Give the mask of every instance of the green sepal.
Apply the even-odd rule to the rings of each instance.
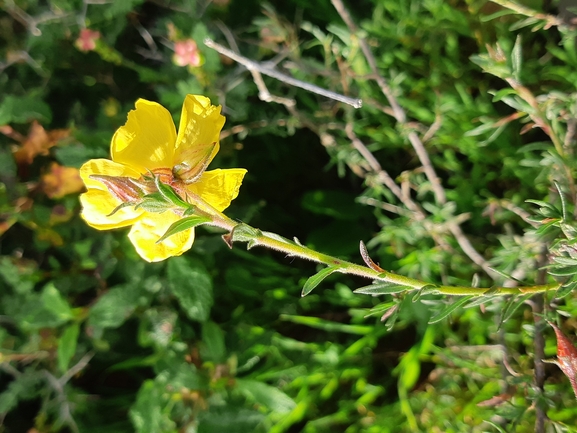
[[[110,217],[116,213],[120,210],[126,207],[135,206],[135,209],[138,204],[139,203],[133,202],[125,202],[123,203],[122,203],[113,209],[111,213],[106,216],[109,217]]]
[[[148,212],[161,213],[174,207],[172,203],[167,202],[164,198],[160,193],[153,193],[147,195],[143,198],[142,202],[136,205],[135,209],[141,208]]]
[[[211,221],[211,219],[207,217],[201,216],[191,216],[179,220],[172,224],[168,229],[156,242],[157,244],[169,237],[183,231]]]
[[[178,207],[186,209],[190,208],[190,204],[183,200],[170,185],[165,184],[161,182],[158,175],[155,179],[155,184],[159,192],[165,200],[173,204]]]

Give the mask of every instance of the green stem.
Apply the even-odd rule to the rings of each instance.
[[[440,294],[458,296],[509,295],[521,295],[531,293],[539,293],[558,289],[560,285],[556,283],[531,286],[479,288],[474,287],[437,285],[382,270],[375,270],[367,266],[357,264],[315,251],[299,243],[295,242],[273,233],[261,231],[243,223],[236,222],[217,210],[197,196],[192,199],[200,213],[211,217],[212,222],[207,224],[224,229],[230,233],[229,246],[238,241],[248,242],[248,247],[260,246],[285,253],[289,256],[297,257],[337,268],[336,272],[353,275],[406,287],[407,292],[422,289],[428,294]],[[235,231],[241,229],[244,235],[235,237]]]

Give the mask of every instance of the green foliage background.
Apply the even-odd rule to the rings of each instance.
[[[547,364],[544,389],[534,385],[535,341],[543,335],[545,356],[554,359],[557,345],[552,330],[534,318],[563,319],[565,333],[572,335],[576,327],[574,238],[576,90],[577,72],[576,30],[567,23],[547,26],[547,16],[529,17],[493,3],[478,0],[364,1],[347,4],[361,31],[353,35],[329,1],[154,1],[4,0],[0,2],[0,208],[0,419],[3,432],[271,432],[534,431],[539,410],[546,414],[546,431],[576,431],[577,405],[568,380],[555,365]],[[303,284],[317,266],[261,250],[228,249],[217,231],[199,229],[192,251],[163,263],[145,264],[136,254],[124,231],[96,232],[79,219],[79,191],[50,199],[45,178],[53,162],[76,169],[88,159],[108,156],[110,139],[138,98],[159,101],[177,117],[186,93],[203,94],[222,105],[227,121],[221,151],[212,166],[248,168],[247,178],[227,215],[262,229],[297,238],[319,251],[359,262],[358,241],[367,242],[372,258],[386,270],[436,283],[491,286],[493,282],[463,251],[447,226],[458,220],[471,243],[496,270],[534,284],[554,281],[538,268],[545,266],[564,285],[563,297],[549,293],[532,301],[487,296],[475,308],[445,310],[455,299],[408,295],[373,297],[352,293],[368,281],[332,275],[307,297],[300,297]],[[281,104],[261,101],[250,73],[202,45],[207,36],[227,46],[234,41],[243,55],[257,62],[276,60],[285,74],[365,101],[358,110],[265,77],[270,93],[297,101],[292,112]],[[386,187],[352,143],[347,123],[384,168],[425,211],[426,218],[418,219]],[[47,130],[67,129],[71,135],[25,162],[14,156],[35,120]],[[358,36],[367,38],[381,71],[408,118],[402,125],[394,119],[359,46]],[[449,203],[439,203],[406,136],[417,131],[444,185]],[[172,62],[174,40],[168,35],[171,24],[181,39],[194,38],[206,62],[198,68],[179,67]],[[83,53],[74,44],[83,26],[102,33],[95,50]],[[524,5],[557,17],[558,4],[534,0]],[[382,323],[381,314],[395,304],[395,313]],[[444,311],[447,317],[431,325],[428,319]],[[555,183],[565,198],[564,210]]]

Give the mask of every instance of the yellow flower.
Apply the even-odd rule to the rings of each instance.
[[[142,207],[125,206],[112,213],[124,202],[100,180],[98,176],[122,177],[142,180],[153,172],[162,182],[170,185],[186,200],[188,195],[198,197],[220,212],[229,206],[232,200],[236,198],[246,170],[242,169],[231,169],[204,171],[219,149],[219,136],[225,120],[220,113],[220,106],[213,106],[207,97],[189,94],[184,101],[178,135],[170,114],[166,109],[157,103],[141,99],[136,102],[136,109],[129,112],[126,124],[117,130],[111,142],[111,160],[103,159],[90,160],[81,167],[80,174],[87,188],[87,192],[81,195],[80,200],[83,207],[81,215],[88,224],[96,229],[103,230],[132,226],[128,236],[141,257],[150,262],[160,261],[172,256],[177,256],[191,248],[194,238],[194,228],[182,231],[157,243],[159,239],[173,223],[183,217],[169,210],[161,213],[145,211]]]

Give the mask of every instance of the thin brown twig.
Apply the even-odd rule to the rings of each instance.
[[[392,110],[395,119],[401,125],[406,125],[407,121],[406,113],[398,102],[392,90],[383,76],[379,72],[376,60],[366,39],[362,37],[358,37],[359,44],[376,82],[387,99]],[[439,204],[446,204],[446,194],[439,178],[432,164],[428,154],[421,140],[415,131],[410,131],[407,136],[421,163],[432,188],[436,199]],[[478,253],[464,233],[459,225],[452,223],[449,228],[463,252],[476,264],[479,266],[493,279],[501,277],[493,271],[482,255]],[[331,0],[333,5],[349,29],[351,33],[358,34],[358,29],[351,16],[341,0]]]
[[[260,74],[269,76],[285,83],[340,102],[350,105],[355,108],[360,108],[362,105],[362,100],[357,98],[352,98],[330,91],[281,73],[273,69],[258,62],[253,61],[207,38],[204,42],[206,46],[212,49],[244,66],[250,71],[256,71]]]

